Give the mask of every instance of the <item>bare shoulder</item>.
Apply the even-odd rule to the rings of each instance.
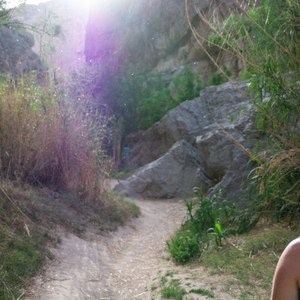
[[[296,279],[299,287],[300,285],[300,238],[297,238],[292,241],[289,244],[286,248],[282,255],[285,262],[289,268],[290,268],[291,272]]]
[[[293,255],[297,254],[298,257],[300,257],[299,255],[300,253],[300,237],[297,238],[290,242],[288,246],[286,248],[285,252],[291,255]],[[299,260],[300,262],[300,259]]]
[[[274,275],[273,282],[271,300],[280,300],[284,299],[289,300],[294,300],[298,299],[298,290],[300,286],[300,238],[297,238],[290,242],[283,252],[279,259]]]

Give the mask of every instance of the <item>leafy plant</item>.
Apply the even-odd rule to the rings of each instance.
[[[195,75],[189,67],[185,66],[182,73],[179,75],[173,77],[171,81],[172,81],[172,85],[171,89],[175,104],[177,105],[186,100],[191,100],[199,96],[199,92],[204,88],[204,84],[200,79],[200,78]]]
[[[213,228],[209,228],[208,231],[209,235],[213,236],[215,240],[216,245],[218,248],[222,246],[222,239],[226,238],[225,237],[224,233],[222,229],[222,227],[219,221],[217,220],[216,220]]]
[[[199,256],[201,254],[201,250],[200,246],[201,242],[196,232],[193,231],[185,228],[181,228],[183,229],[179,231],[168,241],[167,242],[167,247],[170,253],[173,260],[180,263],[184,263],[190,260],[191,258]]]

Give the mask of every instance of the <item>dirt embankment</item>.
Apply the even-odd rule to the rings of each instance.
[[[93,299],[97,300],[106,299],[114,300],[151,299],[161,299],[159,286],[161,278],[167,272],[171,273],[182,282],[182,286],[193,288],[202,288],[213,290],[216,299],[234,299],[222,291],[219,283],[221,278],[210,276],[201,267],[177,266],[167,259],[167,254],[165,250],[166,241],[180,225],[185,215],[185,206],[181,201],[159,200],[155,201],[145,200],[135,200],[141,209],[142,214],[140,218],[134,220],[128,225],[112,233],[99,235],[90,231],[84,239],[78,237],[72,234],[63,235],[61,245],[52,251],[56,258],[49,266],[44,274],[35,279],[35,283],[24,299],[29,300],[74,300]],[[207,297],[193,294],[185,297],[187,299],[207,299]]]

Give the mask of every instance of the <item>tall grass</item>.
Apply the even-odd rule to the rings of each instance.
[[[105,152],[102,148],[102,142],[106,132],[107,117],[99,115],[95,119],[86,107],[87,101],[78,99],[71,99],[58,88],[50,84],[42,87],[35,84],[34,77],[22,78],[16,82],[11,79],[3,78],[0,83],[0,173],[2,178],[21,181],[36,185],[44,185],[54,188],[63,189],[75,192],[86,199],[96,199],[104,192],[102,183],[106,172]]]

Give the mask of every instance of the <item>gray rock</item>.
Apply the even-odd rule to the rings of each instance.
[[[139,140],[131,150],[128,160],[127,167],[133,168],[144,165],[158,158],[168,151],[176,141],[183,139],[196,147],[196,139],[207,134],[213,130],[219,129],[223,130],[236,128],[236,131],[246,135],[252,125],[252,115],[248,113],[251,107],[247,90],[247,81],[236,85],[229,83],[223,85],[205,88],[200,94],[200,97],[193,100],[183,102],[178,106],[167,113],[161,120],[146,131],[143,134],[139,133]]]
[[[228,199],[242,204],[246,201],[243,192],[244,188],[242,184],[247,182],[247,177],[253,166],[250,159],[251,149],[258,139],[254,124],[254,113],[250,101],[251,97],[247,91],[247,81],[236,84],[227,83],[220,86],[209,87],[202,91],[199,98],[190,101],[186,101],[166,114],[162,119],[148,130],[137,135],[135,139],[131,137],[136,143],[128,157],[128,166],[142,166],[135,174],[118,186],[118,190],[125,195],[142,195],[150,198],[190,196],[194,187],[200,187],[205,193],[210,188],[209,194],[213,195],[221,188]]]
[[[115,190],[119,191],[123,196],[142,196],[148,198],[170,198],[191,195],[194,187],[201,187],[205,192],[214,184],[208,177],[203,167],[202,168],[203,162],[196,149],[184,140],[182,140],[175,143],[171,149],[164,155],[158,159],[137,170],[133,176],[116,186]]]

